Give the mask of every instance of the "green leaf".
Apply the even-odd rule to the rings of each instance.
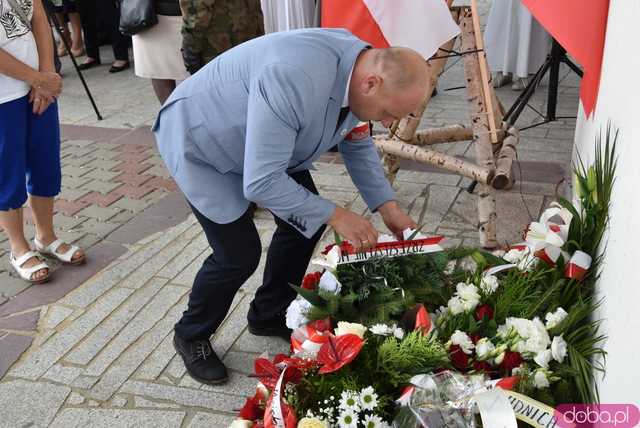
[[[326,300],[321,297],[313,291],[309,290],[290,284],[293,289],[306,300],[310,303],[315,306],[322,307],[327,304]]]

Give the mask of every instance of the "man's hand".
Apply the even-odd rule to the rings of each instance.
[[[378,233],[371,223],[366,219],[350,211],[344,209],[340,207],[336,207],[334,213],[328,222],[338,234],[348,240],[358,250],[373,248],[377,243]]]
[[[409,228],[417,228],[416,222],[407,215],[398,205],[396,201],[388,201],[378,207],[378,211],[381,215],[385,224],[388,228],[399,240],[403,240],[403,231]]]

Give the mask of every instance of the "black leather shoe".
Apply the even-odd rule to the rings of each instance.
[[[126,70],[130,68],[130,63],[128,62],[121,66],[118,66],[112,65],[109,70],[109,73],[117,73]]]
[[[289,343],[291,336],[292,330],[286,326],[284,319],[279,319],[267,322],[254,323],[248,322],[248,329],[251,334],[258,336],[273,336],[281,338]]]
[[[87,70],[94,67],[101,65],[101,61],[97,60],[92,60],[85,62],[78,65],[78,69],[81,70]]]
[[[225,367],[213,350],[208,340],[187,341],[174,334],[174,347],[178,353],[182,358],[188,373],[192,378],[204,384],[215,385],[223,383],[228,380],[228,375]]]

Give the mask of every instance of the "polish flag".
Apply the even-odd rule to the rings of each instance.
[[[399,46],[412,48],[428,59],[436,53],[439,47],[460,33],[460,29],[453,19],[445,1],[439,0],[322,0],[322,27],[329,28],[345,28],[361,39],[377,48],[383,48],[393,46]]]
[[[527,7],[539,22],[566,50],[585,69],[580,89],[580,96],[587,118],[595,108],[599,86],[609,6],[609,0],[523,0],[523,4]]]

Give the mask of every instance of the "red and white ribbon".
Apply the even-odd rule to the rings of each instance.
[[[592,257],[586,253],[579,250],[574,253],[569,262],[566,266],[565,271],[565,277],[575,279],[581,281],[590,267],[592,262]]]

